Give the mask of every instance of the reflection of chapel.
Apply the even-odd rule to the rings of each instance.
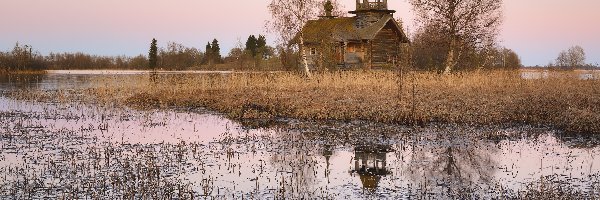
[[[358,174],[364,189],[374,190],[377,187],[382,177],[392,173],[386,169],[386,154],[390,151],[390,147],[386,145],[372,145],[370,146],[360,146],[355,148],[354,167],[350,172]]]
[[[408,43],[409,41],[404,32],[393,17],[394,10],[389,10],[387,0],[356,0],[356,10],[348,12],[356,15],[352,17],[340,17],[332,16],[331,12],[332,8],[326,8],[326,14],[319,19],[308,21],[303,30],[304,39],[305,45],[301,48],[305,48],[310,67],[314,68],[322,57],[323,47],[333,50],[333,56],[338,66],[349,67],[363,67],[368,68],[377,67],[381,67],[392,64],[399,59],[402,45]]]

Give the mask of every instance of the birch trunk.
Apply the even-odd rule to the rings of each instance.
[[[449,75],[451,73],[452,69],[454,66],[456,61],[455,60],[455,51],[456,45],[454,40],[452,40],[450,44],[450,45],[446,61],[444,73],[445,75]]]
[[[300,32],[300,36],[299,38],[300,40],[301,56],[303,68],[306,76],[310,78],[311,77],[311,73],[309,68],[308,65],[307,57],[305,49],[306,49],[304,45],[304,40],[302,31]]]

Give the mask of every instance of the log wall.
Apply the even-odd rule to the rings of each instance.
[[[397,34],[394,30],[392,24],[387,24],[376,36],[372,42],[372,47],[371,51],[373,64],[380,64],[387,63],[395,57],[399,58],[400,48],[399,50],[400,44],[400,39]]]

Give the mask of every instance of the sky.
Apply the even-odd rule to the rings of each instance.
[[[223,56],[240,42],[244,43],[250,34],[265,34],[270,43],[274,43],[275,35],[266,32],[265,23],[270,17],[267,8],[269,0],[90,0],[0,0],[0,51],[10,51],[17,42],[30,45],[45,56],[51,52],[81,52],[98,55],[114,56],[119,55],[133,56],[147,53],[151,39],[155,37],[163,48],[170,41],[203,50],[207,42],[215,38],[220,42]],[[504,20],[499,37],[500,44],[517,52],[526,66],[545,65],[554,60],[560,51],[575,45],[581,46],[585,49],[588,63],[600,63],[600,23],[599,0],[504,0]],[[389,0],[389,8],[397,11],[395,16],[404,19],[409,34],[414,31],[413,14],[407,0]],[[354,0],[338,0],[344,4],[345,11],[355,9]]]

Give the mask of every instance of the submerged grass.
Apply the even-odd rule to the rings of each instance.
[[[568,72],[557,72],[548,78],[532,80],[523,79],[518,71],[497,71],[473,72],[445,75],[423,72],[414,72],[402,75],[389,71],[344,71],[315,74],[312,78],[308,79],[298,74],[285,72],[275,73],[248,73],[221,75],[168,75],[131,77],[124,79],[118,77],[104,78],[96,81],[97,85],[88,91],[98,100],[106,102],[117,102],[144,108],[167,107],[205,107],[225,113],[232,118],[243,119],[269,119],[284,117],[312,120],[363,120],[390,123],[413,124],[422,124],[434,122],[468,124],[472,125],[515,124],[549,125],[570,132],[600,134],[600,80],[580,80]]]

